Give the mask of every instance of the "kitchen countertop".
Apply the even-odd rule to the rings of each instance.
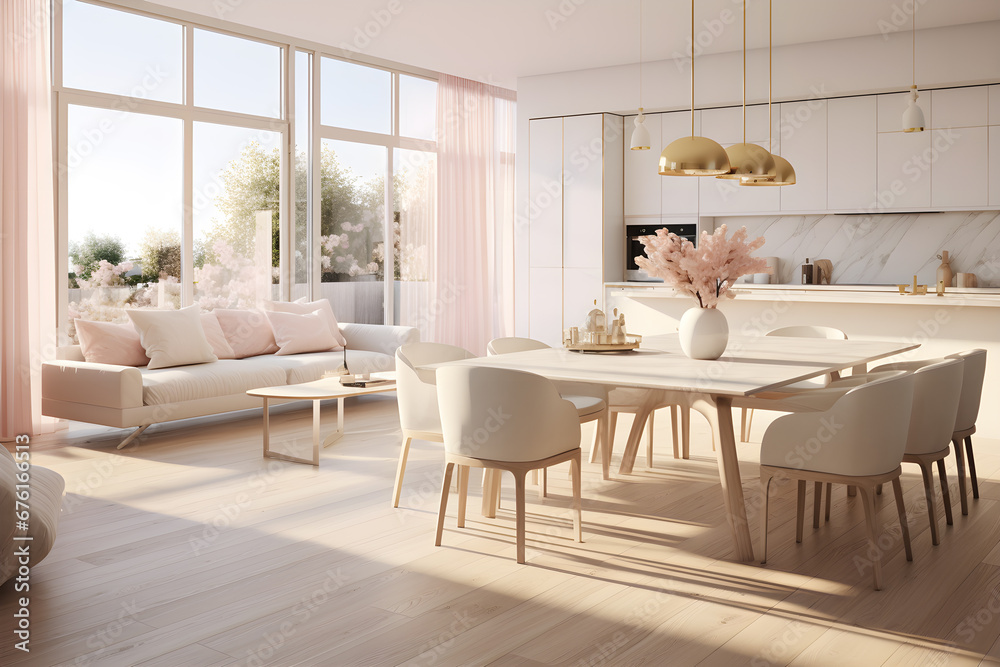
[[[1000,307],[1000,288],[948,288],[944,296],[938,297],[930,285],[928,295],[900,295],[896,285],[814,285],[737,283],[733,291],[740,300],[776,301],[787,300],[810,302],[847,303],[889,305]],[[627,296],[639,298],[669,298],[682,297],[672,288],[660,283],[636,282],[605,283],[605,288],[619,290]]]

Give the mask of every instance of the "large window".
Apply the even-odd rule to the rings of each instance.
[[[136,307],[175,308],[197,302],[203,309],[253,307],[266,299],[328,298],[340,321],[414,323],[424,314],[431,261],[436,173],[436,81],[336,58],[291,40],[276,43],[247,34],[116,6],[118,0],[92,4],[86,0],[66,0],[55,5],[61,26],[54,85],[57,96],[60,181],[58,208],[66,294],[59,313],[63,332],[72,340],[74,318],[127,321],[126,309]]]

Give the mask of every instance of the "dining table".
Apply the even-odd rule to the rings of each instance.
[[[639,348],[625,352],[607,353],[582,353],[562,348],[548,348],[441,363],[515,369],[540,375],[555,381],[579,382],[603,385],[609,389],[618,387],[649,389],[633,421],[619,469],[619,474],[631,474],[644,424],[649,413],[658,407],[671,404],[696,410],[708,420],[713,434],[727,521],[731,529],[736,558],[741,561],[752,561],[754,557],[739,466],[732,412],[733,399],[758,396],[807,379],[833,374],[915,349],[920,343],[904,340],[840,340],[731,334],[724,354],[716,360],[690,359],[683,353],[677,333],[643,337]],[[606,458],[611,447],[604,447]]]

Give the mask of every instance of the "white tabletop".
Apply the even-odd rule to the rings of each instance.
[[[535,373],[554,380],[576,381],[626,387],[636,387],[695,392],[723,396],[745,396],[887,357],[918,347],[917,343],[855,340],[841,340],[731,335],[725,354],[718,361],[691,360],[681,351],[677,334],[644,337],[640,349],[629,352],[610,354],[586,354],[553,348],[471,359],[447,363],[508,368]]]
[[[364,387],[351,387],[342,385],[339,377],[332,377],[299,384],[275,386],[251,389],[246,392],[248,395],[266,398],[283,399],[320,400],[392,391],[396,389],[394,372],[371,373],[372,379],[380,379],[386,381]]]

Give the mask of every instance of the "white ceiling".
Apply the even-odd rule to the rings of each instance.
[[[333,46],[349,45],[370,56],[514,88],[518,77],[631,63],[639,59],[639,0],[155,0],[160,4]],[[914,0],[774,0],[773,40],[776,45],[792,44],[909,31],[911,17],[903,12]],[[686,0],[643,0],[643,61],[658,60],[685,54],[689,49],[690,3]],[[740,50],[741,46],[741,0],[696,0],[696,32],[706,54]],[[917,0],[917,29],[1000,20],[1000,0]],[[748,0],[748,48],[767,45],[767,3],[762,0]]]

